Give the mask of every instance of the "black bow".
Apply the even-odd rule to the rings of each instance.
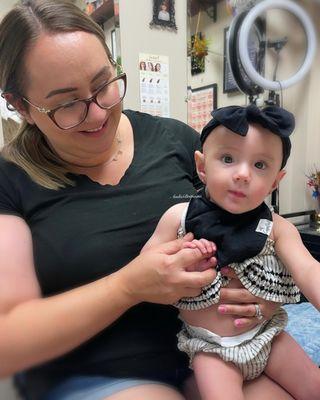
[[[268,106],[261,109],[252,103],[248,107],[234,106],[230,106],[224,107],[214,110],[211,114],[213,118],[209,122],[203,129],[200,138],[202,145],[213,129],[220,125],[224,126],[235,133],[245,137],[249,128],[249,122],[256,123],[269,130],[281,138],[283,146],[283,159],[281,167],[283,169],[290,154],[291,144],[289,137],[295,127],[295,119],[292,113],[278,106]]]

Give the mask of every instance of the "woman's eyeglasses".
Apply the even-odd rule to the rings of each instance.
[[[81,124],[86,119],[90,104],[93,102],[103,109],[108,110],[120,103],[124,98],[126,91],[126,74],[122,73],[99,88],[93,96],[87,99],[76,100],[57,107],[51,110],[34,104],[24,97],[22,99],[27,103],[42,113],[44,113],[61,129],[65,130],[73,128]]]

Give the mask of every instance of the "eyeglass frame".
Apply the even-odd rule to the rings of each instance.
[[[34,104],[24,97],[21,99],[33,107],[38,111],[47,115],[59,129],[64,130],[68,130],[73,128],[81,124],[86,118],[88,114],[89,108],[92,102],[98,105],[101,109],[110,110],[121,102],[125,96],[127,87],[127,77],[126,73],[119,73],[121,74],[107,82],[98,89],[94,95],[88,98],[84,99],[80,99],[69,102],[59,106],[52,109],[47,109]],[[67,128],[61,127],[54,118],[54,114],[60,109],[67,106],[78,102],[84,102],[86,105],[86,111],[82,120],[78,123],[74,125]],[[111,106],[107,107],[103,107],[98,103],[97,98],[98,94],[107,86],[112,83],[121,79],[124,83],[124,92],[122,96],[119,101]],[[4,95],[6,93],[3,93],[2,96]]]

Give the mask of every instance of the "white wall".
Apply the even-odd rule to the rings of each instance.
[[[225,11],[225,2],[218,2],[218,17],[216,23],[209,19],[204,12],[201,16],[200,29],[211,41],[209,54],[206,58],[206,73],[190,77],[190,60],[186,58],[188,37],[195,31],[196,17],[189,21],[186,10],[187,0],[180,0],[175,2],[176,22],[178,29],[177,33],[160,29],[150,29],[149,23],[152,19],[153,5],[152,0],[119,0],[122,64],[128,76],[128,90],[124,103],[125,108],[140,109],[138,53],[149,53],[169,56],[170,86],[170,116],[187,122],[186,88],[189,84],[194,88],[214,83],[218,83],[218,106],[233,104],[243,104],[245,100],[243,94],[226,94],[222,93],[223,85],[223,28],[230,24],[230,18]],[[305,175],[315,165],[319,165],[320,131],[320,114],[318,110],[318,94],[320,90],[320,76],[318,70],[320,63],[319,49],[311,71],[305,79],[294,86],[284,91],[284,106],[290,110],[296,115],[297,125],[295,133],[292,139],[293,145],[292,155],[287,166],[287,175],[281,184],[280,191],[280,205],[282,213],[304,210],[315,206],[307,189]],[[308,0],[297,0],[306,10],[313,19],[319,37],[320,2]],[[283,71],[278,73],[292,73],[290,67],[295,64],[295,52],[291,50],[284,50],[283,54],[288,58]],[[11,8],[16,0],[1,0],[0,17]],[[110,26],[106,26],[107,33],[114,21],[110,21]],[[0,146],[2,129],[0,124]],[[106,41],[111,42],[109,36]]]
[[[175,3],[175,12],[176,24],[178,28],[177,32],[159,29],[154,28],[150,30],[149,23],[152,19],[153,13],[153,2],[150,0],[119,0],[121,48],[122,65],[128,76],[128,89],[124,103],[125,108],[140,109],[139,76],[139,72],[138,63],[139,53],[147,53],[168,56],[169,60],[170,109],[170,116],[185,121],[187,120],[187,108],[185,100],[187,93],[187,71],[186,56],[187,48],[186,25],[186,0],[177,0]]]
[[[16,0],[1,0],[0,14],[0,18],[1,17],[7,13],[13,6],[16,2]]]

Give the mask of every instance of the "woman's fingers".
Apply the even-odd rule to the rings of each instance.
[[[234,324],[236,327],[243,328],[243,327],[250,328],[262,322],[262,320],[258,320],[256,314],[256,309],[255,304],[221,304],[218,308],[218,313],[225,315],[233,315],[239,317],[234,320]],[[262,307],[260,307],[263,317]]]
[[[196,270],[196,265],[197,267],[198,263],[206,259],[211,267],[212,267],[216,266],[215,265],[213,261],[211,256],[208,260],[208,254],[203,254],[198,248],[192,249],[194,248],[184,248],[172,255],[171,256],[171,262],[182,270],[184,271],[189,270]]]
[[[257,324],[257,322],[256,318],[239,318],[234,320],[234,325],[239,328],[245,328],[249,329],[254,328]],[[259,322],[261,322],[262,321],[257,321]]]
[[[182,241],[192,241],[194,237],[192,233],[190,232],[186,234],[182,239]]]
[[[199,249],[183,248],[183,240],[176,240],[157,246],[144,252],[125,267],[120,270],[118,274],[120,276],[124,290],[135,302],[139,302],[144,301],[165,304],[171,304],[183,297],[188,297],[200,294],[200,289],[213,281],[216,274],[214,268],[216,261],[214,257],[208,259],[208,254],[203,255]],[[205,271],[199,272],[196,267],[204,260]],[[194,271],[196,272],[188,272],[188,269]]]
[[[256,309],[255,305],[258,304],[262,315],[263,315],[264,319],[270,319],[276,311],[281,305],[280,303],[276,303],[271,301],[267,301],[257,297],[251,294],[245,289],[222,289],[223,293],[220,304],[218,308],[219,312],[226,314],[233,315],[256,318]]]
[[[220,302],[222,304],[226,304],[235,303],[239,304],[244,303],[257,303],[258,298],[251,294],[247,289],[243,288],[223,288],[221,289]]]
[[[211,268],[201,272],[185,272],[181,274],[181,280],[183,284],[184,287],[201,289],[202,287],[206,286],[212,282],[215,279],[216,273],[214,269]]]
[[[261,299],[251,294],[245,289],[223,289],[223,293],[221,297],[221,303],[218,308],[218,312],[222,314],[238,316],[238,317],[234,322],[236,327],[251,327],[264,320],[270,319],[276,311],[281,305],[281,304]],[[257,305],[263,318],[259,319],[257,313]]]
[[[231,315],[236,315],[246,317],[254,317],[255,315],[255,308],[254,304],[220,304],[218,307],[218,312],[222,314]]]
[[[274,302],[261,299],[260,298],[258,302],[255,302],[259,305],[261,313],[264,319],[270,319],[281,306],[283,304]]]
[[[217,261],[215,257],[211,257],[208,259],[206,259],[200,262],[199,263],[196,269],[196,270],[200,272],[216,266],[217,265]]]
[[[146,251],[154,253],[159,253],[168,255],[172,255],[175,254],[185,246],[185,242],[191,242],[193,238],[193,235],[188,233],[188,234],[183,237],[184,238],[177,239],[164,243],[158,245],[147,250]]]

